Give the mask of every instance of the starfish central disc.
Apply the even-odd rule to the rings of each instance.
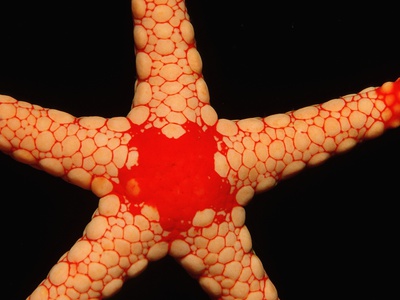
[[[233,197],[229,195],[230,186],[226,179],[222,178],[216,173],[214,165],[214,155],[218,150],[215,138],[216,132],[213,128],[203,131],[197,124],[189,123],[185,126],[186,133],[177,139],[167,137],[157,128],[144,129],[139,127],[133,136],[131,148],[136,149],[138,156],[137,163],[129,169],[125,167],[120,173],[120,187],[123,188],[123,192],[131,204],[130,209],[132,213],[137,214],[144,205],[151,206],[157,210],[160,216],[160,223],[163,229],[170,232],[170,238],[189,229],[196,212],[209,208],[219,211],[223,210],[228,211],[234,206]]]

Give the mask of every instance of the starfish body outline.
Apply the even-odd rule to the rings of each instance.
[[[28,157],[26,152],[22,152],[18,157],[18,153],[15,154],[15,157],[18,158],[23,161],[28,162],[30,158]],[[107,127],[108,128],[112,127],[114,130],[119,131],[119,127],[115,128],[114,128],[115,124],[111,125],[115,121],[119,121],[115,123],[122,123],[120,119],[116,120],[114,120],[110,121]],[[72,176],[74,174],[72,174],[69,179],[73,181],[73,180],[77,180],[74,178],[78,178],[77,183],[81,184],[79,178],[81,178],[83,174],[79,174]],[[91,119],[94,121],[90,124],[92,124],[96,123],[97,125],[105,121],[99,119],[95,120]],[[42,168],[46,168],[46,163],[49,163],[45,159],[42,163]],[[56,174],[54,175],[58,175],[60,174],[53,170],[56,169],[57,171],[57,168],[51,167],[50,170]],[[101,159],[105,159],[103,158],[108,156],[106,155],[102,155],[98,154],[100,160]],[[258,122],[254,122],[256,123],[251,123],[250,126],[255,126],[260,123]],[[232,130],[231,125],[229,122],[228,129],[222,129],[225,130]],[[70,117],[67,115],[60,115],[64,118],[68,119]],[[242,126],[244,127],[249,126],[245,123],[247,122],[243,122]],[[96,193],[100,194],[101,196],[102,192],[97,190]],[[241,193],[245,194],[252,191],[245,191]],[[248,198],[244,197],[246,198],[239,198],[241,199],[245,199],[244,202],[248,200]],[[51,112],[51,114],[56,113],[54,114],[58,114],[58,112]],[[71,142],[70,144],[71,146],[75,143]],[[224,171],[220,170],[221,174]],[[85,187],[84,183],[83,186]],[[49,117],[52,118],[54,117]],[[247,163],[250,164],[252,163]],[[264,185],[266,184],[265,182]],[[268,182],[267,185],[268,187]],[[244,204],[246,203],[241,203]]]

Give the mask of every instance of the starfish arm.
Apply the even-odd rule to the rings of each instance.
[[[82,237],[74,244],[70,250],[63,255],[50,271],[46,279],[44,279],[26,300],[85,299],[98,300],[109,297],[118,292],[127,278],[134,277],[144,271],[150,261],[158,260],[167,254],[168,246],[166,242],[161,241],[163,232],[158,222],[160,216],[151,208],[143,205],[136,215],[130,212],[129,204],[125,201],[123,196],[115,194],[110,194],[100,199],[98,208],[85,229]]]
[[[209,92],[202,75],[202,61],[195,44],[194,33],[185,4],[183,0],[171,2],[154,3],[153,1],[141,0],[132,0],[132,12],[134,20],[134,35],[136,58],[137,80],[135,86],[135,94],[132,105],[132,109],[128,116],[134,123],[139,125],[147,121],[148,125],[160,129],[168,137],[178,138],[186,132],[185,123],[192,122],[201,125],[214,125],[218,117],[214,110],[209,104]]]
[[[92,190],[97,196],[103,196],[112,189],[111,179],[115,179],[118,174],[118,169],[131,160],[133,156],[128,155],[128,143],[132,138],[127,132],[131,127],[132,123],[126,118],[122,117],[109,118],[95,117],[88,117],[76,118],[67,113],[52,109],[48,109],[17,100],[8,96],[0,96],[0,149],[17,160],[47,172],[55,176],[60,177],[83,188]]]
[[[48,109],[22,101],[18,101],[10,96],[0,95],[0,150],[11,156],[18,161],[32,166],[38,168],[47,169],[48,172],[56,176],[61,176],[65,174],[65,168],[62,163],[63,157],[71,157],[68,153],[71,146],[71,140],[67,140],[69,126],[76,123],[76,118],[70,114],[53,109]],[[62,161],[57,161],[58,157]]]
[[[352,94],[320,104],[306,107],[282,114],[277,114],[262,118],[250,118],[237,121],[219,120],[216,127],[218,132],[222,134],[222,142],[221,151],[216,157],[216,169],[219,174],[228,178],[232,186],[238,190],[236,198],[239,204],[244,205],[252,198],[255,192],[262,192],[274,187],[279,180],[284,179],[296,174],[307,166],[317,166],[333,155],[345,152],[354,147],[357,143],[380,136],[386,129],[400,126],[400,79],[394,82],[388,82],[377,88],[368,88],[356,94]]]
[[[193,220],[194,227],[188,230],[186,238],[174,240],[171,245],[170,253],[192,276],[198,280],[201,286],[209,295],[213,299],[259,299],[278,300],[276,289],[264,270],[261,260],[257,257],[252,248],[252,242],[249,230],[244,224],[245,220],[245,212],[243,207],[237,205],[230,212],[222,214],[212,214],[208,212],[198,213]]]

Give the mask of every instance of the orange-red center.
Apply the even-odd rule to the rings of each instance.
[[[160,216],[160,223],[163,229],[171,232],[170,239],[189,229],[196,212],[209,208],[219,211],[223,210],[230,211],[234,204],[233,197],[230,193],[230,186],[226,179],[219,176],[214,169],[214,155],[218,150],[215,138],[218,134],[213,127],[204,131],[196,124],[187,122],[184,127],[187,133],[177,139],[169,138],[162,134],[160,130],[156,128],[145,129],[139,126],[133,127],[132,138],[129,147],[136,148],[139,154],[137,164],[129,169],[125,167],[119,173],[120,184],[117,188],[131,203],[130,209],[133,214],[139,213],[142,205],[148,205],[157,209]]]

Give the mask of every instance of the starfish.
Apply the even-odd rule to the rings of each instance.
[[[168,252],[173,256],[196,278],[198,278],[210,295],[214,297],[220,297],[218,285],[213,285],[212,277],[201,276],[198,270],[192,270],[193,266],[197,267],[199,262],[194,258],[194,254],[188,254],[176,253],[177,244],[182,246],[182,242],[189,244],[188,240],[192,238],[189,233],[191,231],[203,231],[200,233],[196,233],[194,237],[204,237],[206,230],[212,230],[212,227],[234,226],[238,230],[228,231],[234,233],[237,242],[243,247],[242,243],[251,243],[250,238],[243,238],[244,218],[244,211],[241,207],[246,205],[251,198],[253,191],[251,190],[263,191],[273,186],[276,182],[268,182],[267,172],[261,173],[263,178],[251,181],[249,176],[241,179],[239,169],[249,163],[242,158],[238,161],[236,161],[239,165],[235,167],[234,162],[229,159],[229,151],[236,148],[235,147],[232,139],[239,139],[239,145],[242,145],[246,150],[246,143],[256,143],[254,135],[260,134],[260,131],[252,132],[252,126],[257,126],[261,121],[268,125],[268,128],[276,128],[266,121],[277,120],[281,122],[289,115],[296,119],[295,113],[300,114],[315,109],[316,106],[309,107],[282,115],[281,114],[270,116],[268,120],[259,118],[244,119],[239,121],[231,121],[224,119],[216,119],[216,114],[208,104],[208,100],[204,101],[200,101],[201,106],[194,106],[193,111],[199,108],[199,112],[194,112],[192,116],[197,116],[192,120],[186,115],[187,123],[170,122],[166,116],[175,116],[183,111],[178,109],[170,104],[171,111],[164,115],[160,115],[159,106],[152,106],[153,112],[149,113],[147,118],[141,110],[150,103],[140,103],[140,84],[149,83],[151,77],[147,76],[141,77],[140,62],[146,62],[142,55],[142,60],[137,54],[138,70],[138,83],[135,95],[133,111],[129,114],[127,119],[121,118],[114,118],[106,119],[98,117],[85,117],[77,119],[71,119],[70,115],[53,110],[43,109],[35,105],[33,108],[24,102],[16,102],[12,99],[5,97],[1,100],[3,105],[0,111],[0,117],[8,122],[5,127],[9,131],[3,130],[2,143],[3,150],[18,160],[40,168],[56,176],[61,177],[84,188],[91,188],[95,194],[101,197],[99,209],[95,214],[93,219],[86,229],[84,238],[76,244],[87,243],[95,239],[89,236],[103,227],[102,224],[95,224],[103,215],[101,209],[105,201],[107,208],[113,208],[112,202],[116,200],[110,196],[116,195],[126,198],[128,209],[125,210],[125,215],[129,215],[138,222],[133,224],[140,229],[139,225],[141,221],[147,222],[141,216],[148,221],[158,227],[160,240],[152,245],[148,246],[144,261],[159,259]],[[41,121],[45,121],[49,119],[56,123],[68,124],[69,129],[77,125],[81,126],[78,131],[68,136],[70,141],[63,140],[66,145],[74,147],[73,140],[79,137],[83,130],[92,130],[93,133],[97,131],[97,139],[116,140],[118,139],[127,141],[126,148],[130,150],[123,155],[114,155],[114,157],[126,157],[123,167],[117,167],[118,171],[118,175],[112,176],[112,169],[100,175],[96,173],[89,178],[90,186],[87,186],[89,180],[85,179],[86,174],[83,169],[75,166],[68,169],[64,165],[68,160],[68,155],[63,155],[55,160],[53,156],[37,156],[40,158],[35,158],[35,152],[46,153],[45,147],[49,147],[48,143],[53,146],[54,137],[44,136],[50,132],[45,130],[40,133],[40,138],[35,136],[35,150],[26,148],[29,139],[26,139],[24,145],[19,144],[15,147],[16,140],[9,139],[9,133],[15,123],[19,117],[16,113],[14,116],[12,107],[17,107],[21,115],[28,110],[33,118],[38,118],[37,112],[42,112]],[[163,186],[163,180],[158,181],[154,181],[155,172],[160,166],[161,162],[169,163],[173,161],[177,165],[168,165],[165,169],[161,168],[158,172],[167,171],[169,175],[172,169],[172,174],[177,175],[171,183],[177,182],[181,183],[175,187],[180,189],[172,192],[175,199],[179,199],[182,193],[195,193],[188,198],[199,198],[207,189],[207,194],[214,196],[205,203],[196,203],[200,206],[191,207],[195,210],[185,212],[180,210],[178,215],[162,202],[154,202],[151,197],[153,192],[146,185],[146,180],[152,179],[148,186],[153,185],[165,190],[164,196],[169,194],[168,187]],[[205,168],[203,173],[199,171],[192,175],[188,174],[186,169],[179,165],[181,155],[175,153],[176,149],[184,149],[189,146],[191,147],[197,144],[199,146],[180,152],[186,155],[191,153],[191,157],[184,157],[195,164],[200,156],[212,158],[213,162],[206,163],[206,159],[202,160]],[[109,164],[97,160],[102,160],[107,159],[107,151],[111,149],[113,151],[121,148],[116,148],[101,146],[95,142],[96,150],[89,157],[96,162],[97,166],[109,166]],[[386,117],[382,115],[375,117],[378,128],[383,124],[384,128],[393,126],[397,126],[397,119],[395,118],[396,104],[393,106],[388,106],[391,113]],[[370,103],[375,102],[390,103],[383,95],[387,92],[382,92],[392,88],[397,89],[397,84],[388,83],[378,90],[378,94],[383,98],[378,101],[375,94],[367,96],[373,98]],[[297,167],[292,165],[295,169],[288,173],[280,172],[274,170],[277,181],[283,178],[283,175],[289,176],[300,167],[303,168],[302,162]],[[213,191],[213,186],[202,186],[202,182],[205,177],[213,183],[219,182],[219,191]],[[222,204],[217,200],[222,189],[227,187],[223,184],[228,184],[230,190],[223,193],[226,197],[223,201],[228,201]],[[65,267],[65,263],[61,262],[50,273],[49,282],[55,279],[54,274],[61,268]],[[225,289],[224,293],[227,294],[232,292],[246,293],[246,287]],[[95,137],[85,136],[81,143],[90,143],[97,140]],[[207,245],[207,251],[212,242],[218,245],[218,239],[222,238],[218,234],[215,238],[211,238]],[[245,257],[256,257],[248,245],[249,249],[240,248],[246,253]],[[225,131],[232,128],[232,123],[237,127],[238,133],[230,135]],[[239,215],[242,220],[239,226],[235,225],[234,215]],[[153,167],[151,159],[155,156],[160,158],[157,165]],[[84,276],[76,276],[75,274],[74,279],[79,278],[83,279],[74,288],[81,288],[80,284],[85,281]],[[272,285],[264,273],[262,279],[265,285]],[[163,145],[164,148],[167,144],[171,145],[171,149],[166,148],[160,151],[160,147],[154,147],[154,145]],[[324,105],[326,106],[337,104],[342,100],[333,100]],[[108,224],[111,229],[106,231],[110,234],[113,230],[118,231],[115,225]],[[202,80],[200,68],[193,74],[198,75],[197,80]],[[155,122],[162,122],[163,118],[167,119],[166,125],[162,124],[158,127]],[[256,153],[257,159],[260,159],[260,152],[257,153],[255,146],[252,151]],[[216,252],[222,257],[222,251],[229,251],[230,247],[227,247],[220,252]],[[353,96],[349,96],[349,103],[356,101]],[[231,267],[226,267],[226,275],[235,262],[233,261]],[[43,286],[38,288],[37,293],[43,292]],[[55,161],[62,162],[63,170],[60,172],[60,164]],[[114,240],[109,237],[102,237],[104,243],[107,239]],[[79,252],[86,247],[74,246],[78,248]],[[227,168],[231,171],[230,175],[225,174]],[[88,148],[81,146],[82,150],[74,152],[74,154]],[[254,295],[260,295],[259,291],[254,290]],[[134,118],[146,118],[143,122]],[[141,154],[141,149],[145,149],[146,154]],[[261,269],[260,264],[257,260],[255,265],[259,265],[258,269]],[[367,137],[364,132],[360,140]],[[161,173],[160,178],[168,177],[172,175],[165,176]],[[109,221],[113,216],[105,215]],[[171,69],[176,68],[176,65],[171,64]],[[167,72],[167,76],[171,76],[172,72]],[[26,135],[34,137],[34,134],[30,133]],[[272,295],[266,299],[275,299]],[[105,133],[113,136],[104,137]],[[40,127],[35,125],[39,122],[34,124],[40,132]],[[121,200],[119,204],[124,205],[124,201]],[[171,219],[163,219],[164,215]],[[195,242],[192,246],[193,247],[198,247]],[[60,115],[64,121],[59,121]],[[252,153],[247,150],[242,153]],[[208,269],[206,274],[212,274]],[[160,129],[161,133],[153,130]],[[174,80],[167,80],[167,82],[174,82]],[[228,235],[221,235],[226,239]],[[189,45],[195,46],[192,41]],[[103,128],[104,133],[98,128]],[[184,183],[189,178],[190,182]],[[111,183],[111,190],[102,190],[110,188]],[[232,274],[233,277],[240,273]],[[370,137],[376,137],[373,133]],[[122,185],[123,191],[119,190]],[[129,132],[128,135],[121,134]],[[143,177],[138,178],[136,174]],[[246,180],[250,180],[250,182],[245,183]],[[336,153],[333,150],[330,154]],[[205,225],[204,222],[211,222]],[[77,249],[72,248],[71,252]],[[63,286],[63,283],[56,286]],[[136,21],[140,23],[140,18]],[[137,52],[141,52],[142,47]],[[135,99],[139,102],[135,104]],[[22,134],[21,129],[18,134]],[[350,146],[354,146],[351,141]],[[184,203],[179,203],[184,207]],[[194,184],[198,181],[199,185]],[[369,93],[375,93],[371,90]],[[15,133],[16,131],[21,128],[16,128]],[[271,145],[271,142],[265,144]],[[145,195],[150,192],[151,195]],[[133,273],[127,273],[129,276]],[[273,288],[271,293],[274,294]],[[392,95],[391,91],[388,95]],[[175,126],[167,126],[172,124]],[[10,144],[6,144],[9,140]],[[263,292],[267,289],[263,288]],[[126,127],[128,123],[128,130]]]

